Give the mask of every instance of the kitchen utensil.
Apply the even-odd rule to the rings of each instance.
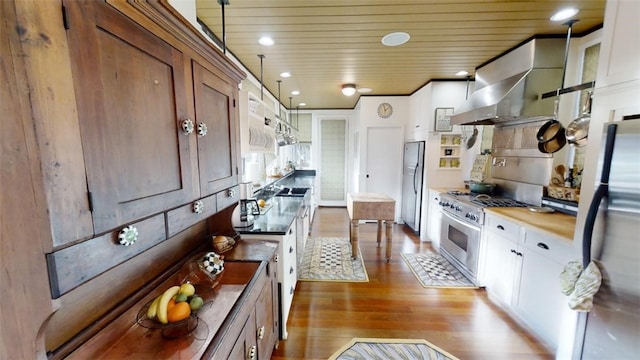
[[[469,184],[469,188],[472,193],[485,194],[491,194],[495,188],[495,184],[482,182],[470,182]]]
[[[561,149],[566,143],[565,129],[555,118],[548,121],[540,127],[536,135],[538,142],[538,148],[541,153],[554,153]]]
[[[582,115],[572,121],[567,127],[566,132],[566,137],[569,144],[579,147],[586,145],[589,128],[590,121],[591,117],[591,93],[589,92],[583,108]]]
[[[471,149],[474,145],[477,139],[478,131],[475,125],[473,127],[473,132],[469,139],[467,140],[466,147],[467,149]]]

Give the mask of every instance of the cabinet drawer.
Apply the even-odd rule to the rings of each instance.
[[[167,218],[168,238],[195,224],[206,219],[217,212],[217,208],[216,199],[216,195],[213,195],[200,199],[202,203],[202,212],[197,214],[194,210],[194,203],[190,203],[177,208],[168,212],[167,213]]]
[[[237,203],[240,199],[240,195],[239,186],[235,186],[217,193],[216,195],[217,207],[218,211],[220,211],[235,203]]]
[[[90,280],[96,276],[126,261],[165,240],[166,238],[164,214],[160,214],[131,225],[138,229],[138,238],[132,246],[121,246],[118,239],[119,231],[114,231],[47,255],[47,259],[52,297],[57,298],[76,287]]]
[[[571,244],[569,244],[565,241],[546,234],[533,231],[525,228],[523,240],[525,246],[530,249],[560,264],[565,264],[572,260],[580,259],[580,254],[578,254]]]
[[[520,226],[501,217],[488,214],[486,216],[485,230],[500,234],[510,239],[517,239],[519,236]]]

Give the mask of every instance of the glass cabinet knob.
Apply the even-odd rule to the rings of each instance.
[[[204,210],[204,204],[202,200],[198,200],[193,203],[193,207],[192,208],[194,213],[201,214]]]
[[[207,127],[205,123],[198,123],[197,128],[197,135],[201,137],[206,135],[207,133]]]
[[[184,134],[187,135],[193,133],[194,129],[194,123],[191,119],[187,118],[187,119],[182,120],[181,124],[181,128]]]
[[[133,226],[128,226],[122,229],[121,229],[118,236],[119,244],[126,246],[129,246],[135,243],[138,238],[138,230]]]

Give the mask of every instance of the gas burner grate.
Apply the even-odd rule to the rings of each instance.
[[[527,204],[516,200],[508,199],[475,199],[470,201],[473,203],[485,207],[526,207]]]
[[[448,194],[456,196],[463,195],[468,195],[471,193],[467,192],[454,190],[451,190],[446,193]]]

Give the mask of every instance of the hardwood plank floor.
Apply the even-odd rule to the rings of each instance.
[[[519,326],[489,300],[485,289],[430,289],[422,287],[400,255],[402,253],[412,253],[432,250],[430,243],[422,243],[416,235],[403,225],[393,224],[393,257],[388,264],[384,258],[384,244],[380,249],[376,245],[376,223],[368,223],[360,225],[360,246],[369,278],[367,283],[298,282],[288,322],[288,339],[280,341],[271,359],[326,359],[354,337],[383,338],[403,338],[424,339],[462,359],[552,359],[553,355],[529,333]],[[323,208],[316,210],[311,236],[348,236],[349,228],[346,208]]]

